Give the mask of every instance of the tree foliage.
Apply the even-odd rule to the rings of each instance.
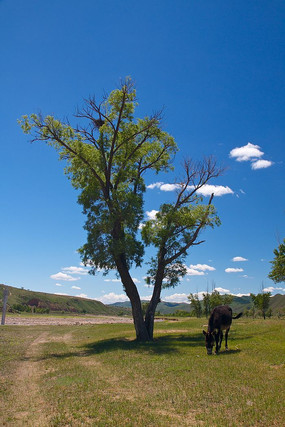
[[[278,249],[275,249],[274,252],[275,257],[273,261],[271,261],[272,267],[272,269],[268,276],[271,279],[276,283],[285,282],[285,238],[282,243],[278,246]]]
[[[211,310],[211,294],[207,292],[205,293],[203,293],[203,313],[207,319],[209,317]]]
[[[220,175],[222,171],[211,157],[199,162],[188,160],[183,165],[184,177],[176,185],[176,197],[174,203],[166,203],[161,206],[155,219],[143,223],[141,237],[139,232],[143,218],[143,195],[146,189],[144,178],[147,171],[161,172],[172,169],[171,161],[178,149],[173,137],[161,128],[161,112],[139,119],[135,119],[136,93],[132,80],[127,78],[118,89],[114,90],[99,103],[93,98],[86,99],[83,108],[76,114],[79,124],[74,127],[51,116],[43,117],[40,113],[22,117],[21,124],[24,133],[32,133],[34,141],[42,141],[56,149],[60,159],[66,162],[65,170],[73,186],[80,191],[78,200],[86,217],[87,242],[79,249],[84,264],[90,266],[90,273],[94,275],[99,268],[107,274],[110,269],[116,269],[121,278],[124,289],[131,302],[137,338],[143,340],[152,339],[155,309],[159,301],[162,287],[176,286],[186,272],[184,261],[190,246],[201,244],[204,240],[199,240],[200,233],[208,226],[213,227],[220,224],[212,202],[213,194],[205,205],[197,192],[211,179]],[[153,294],[144,316],[138,291],[130,273],[130,267],[142,265],[145,247],[152,245],[156,250],[156,255],[151,259],[146,282],[153,286]]]
[[[269,309],[270,298],[271,294],[270,292],[264,292],[256,295],[252,293],[250,295],[252,299],[254,305],[257,309],[261,310],[263,317],[265,320],[267,310]]]
[[[200,300],[199,299],[198,294],[189,293],[191,294],[188,297],[189,302],[190,300],[191,307],[193,310],[194,315],[198,318],[200,318],[202,315],[203,310],[202,308],[202,304]]]
[[[209,316],[211,312],[216,306],[223,305],[229,305],[232,303],[233,299],[233,295],[229,294],[222,295],[216,290],[215,290],[211,293],[207,292],[203,294],[203,314],[207,317]]]
[[[211,309],[212,309],[220,305],[229,305],[231,304],[233,299],[233,295],[227,294],[222,295],[216,290],[215,290],[211,293],[210,298],[210,305]]]

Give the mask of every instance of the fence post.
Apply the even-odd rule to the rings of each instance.
[[[3,301],[2,316],[1,325],[5,325],[5,321],[7,305],[7,301],[9,293],[8,289],[6,288],[4,288],[3,293]]]

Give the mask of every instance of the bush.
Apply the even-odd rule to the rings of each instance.
[[[30,312],[32,311],[30,306],[29,306],[25,304],[13,304],[11,307],[12,311],[15,312]]]
[[[32,307],[26,304],[13,304],[11,307],[11,311],[20,313],[21,312],[25,312],[32,313],[30,312],[36,313],[43,314],[47,314],[51,311],[50,310],[49,308],[38,307],[32,306]]]

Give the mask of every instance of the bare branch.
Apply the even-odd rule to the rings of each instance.
[[[190,159],[184,161],[183,168],[185,173],[185,177],[181,184],[181,189],[178,191],[176,204],[175,207],[178,208],[184,204],[189,202],[192,198],[198,191],[200,189],[212,179],[218,177],[224,172],[224,168],[218,167],[215,159],[211,156],[209,157],[205,157],[203,161],[199,162],[194,162]]]
[[[113,123],[106,114],[103,113],[102,108],[101,108],[104,103],[106,99],[104,98],[100,104],[96,103],[95,97],[91,97],[87,99],[84,99],[85,106],[75,114],[75,117],[89,119],[93,124],[97,131],[100,126],[98,128],[98,121],[102,120],[102,117],[112,128],[115,132],[115,127]],[[96,113],[96,117],[95,118],[94,113]]]
[[[189,242],[179,251],[165,261],[166,265],[170,264],[182,255],[185,254],[188,249],[193,245],[194,245],[197,238],[201,230],[205,225],[208,215],[210,206],[214,196],[214,194],[212,194],[210,198],[208,203],[208,207],[200,223]],[[197,243],[195,244],[199,244],[201,243]]]

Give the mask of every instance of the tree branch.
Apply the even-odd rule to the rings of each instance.
[[[170,264],[182,255],[193,245],[194,245],[199,233],[205,224],[208,216],[209,208],[211,204],[214,194],[212,194],[209,200],[207,210],[204,216],[192,237],[190,241],[180,250],[171,257],[165,260],[166,265]],[[198,244],[199,244],[203,242],[202,240],[201,242],[195,244]]]

